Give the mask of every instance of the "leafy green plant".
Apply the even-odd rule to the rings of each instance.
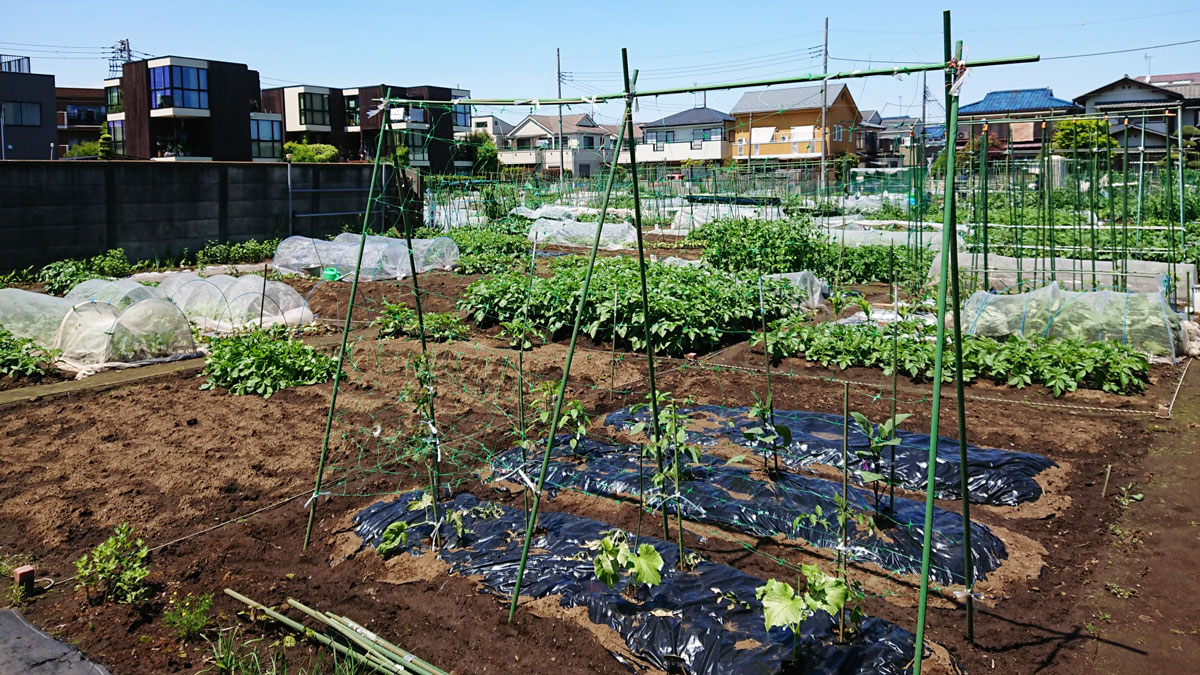
[[[290,387],[323,383],[333,378],[337,370],[337,359],[319,352],[312,347],[290,337],[285,327],[278,326],[266,330],[258,329],[243,334],[213,339],[202,375],[208,378],[201,386],[202,390],[225,386],[234,395],[255,394],[268,398],[277,391]]]
[[[381,339],[401,337],[420,337],[420,324],[415,310],[402,303],[390,303],[384,298],[380,315],[370,325],[378,327],[378,334]],[[425,325],[425,339],[436,341],[463,340],[469,336],[469,329],[458,317],[449,313],[425,313],[423,317]]]
[[[84,261],[67,259],[48,264],[38,273],[38,279],[42,284],[46,293],[54,295],[63,295],[81,282],[102,276],[90,270]]]
[[[85,589],[89,597],[95,592],[100,600],[111,600],[118,603],[131,604],[142,600],[146,590],[145,580],[149,573],[147,561],[149,550],[141,538],[134,540],[132,527],[126,522],[114,528],[114,534],[75,562],[77,588]]]
[[[825,574],[815,565],[805,564],[800,567],[806,582],[804,593],[798,593],[790,584],[771,579],[756,590],[756,597],[763,605],[765,628],[769,630],[774,627],[788,628],[792,631],[794,639],[794,656],[799,648],[799,625],[816,612],[824,612],[835,618],[842,612],[850,594],[848,587],[842,580]]]
[[[284,144],[284,153],[293,155],[290,161],[300,163],[331,162],[336,160],[338,156],[338,149],[332,145],[316,143],[302,143],[293,141]]]
[[[531,349],[536,338],[540,343],[545,341],[543,333],[533,323],[521,318],[516,318],[510,321],[500,322],[501,329],[497,337],[508,341],[510,347],[525,349]]]
[[[63,156],[64,158],[85,157],[100,157],[100,143],[97,139],[96,141],[83,141],[69,148]]]
[[[597,542],[589,542],[588,548],[598,551],[593,560],[595,577],[611,589],[627,575],[630,581],[625,590],[631,594],[638,584],[653,586],[661,584],[661,571],[664,563],[662,557],[652,545],[643,543],[639,545],[636,554],[630,549],[625,533],[617,531],[604,537]]]
[[[573,451],[586,434],[590,420],[580,399],[564,399],[558,422],[558,431],[572,434],[568,441]],[[533,385],[534,398],[529,405],[536,421],[544,427],[549,426],[559,385],[558,380],[547,380]]]
[[[1134,492],[1134,484],[1130,483],[1127,485],[1119,488],[1116,498],[1117,502],[1122,508],[1126,508],[1133,503],[1143,501],[1144,495],[1139,492]]]
[[[790,428],[783,424],[776,424],[773,407],[772,394],[768,394],[765,399],[761,399],[756,392],[752,392],[755,402],[749,409],[749,416],[758,421],[758,425],[747,428],[743,432],[744,437],[748,440],[770,450],[769,454],[764,452],[764,470],[770,472],[779,470],[779,455],[780,445],[786,447],[790,445],[792,440],[792,434]],[[773,458],[773,466],[768,463],[768,457]]]
[[[184,640],[193,640],[201,635],[208,626],[211,620],[210,613],[213,603],[213,594],[206,594],[196,595],[189,593],[180,600],[175,593],[171,596],[168,607],[163,614],[163,621],[178,637]]]
[[[272,258],[279,243],[279,239],[270,239],[262,241],[250,240],[240,242],[229,242],[209,241],[195,255],[195,264],[200,267],[213,265],[248,264],[257,263]]]
[[[58,354],[52,350],[46,350],[35,344],[33,340],[26,338],[18,338],[5,328],[0,325],[0,376],[7,376],[15,380],[24,378],[31,379],[37,379],[45,375],[49,369],[49,364]]]

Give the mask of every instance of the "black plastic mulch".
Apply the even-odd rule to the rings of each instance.
[[[591,621],[607,625],[620,634],[633,654],[662,670],[709,675],[777,674],[792,657],[793,639],[790,629],[765,629],[761,604],[755,598],[755,589],[764,582],[730,567],[704,560],[686,574],[677,571],[678,549],[671,543],[644,536],[641,541],[653,545],[664,560],[662,584],[654,587],[639,586],[632,596],[626,595],[624,579],[612,590],[594,578],[593,552],[586,546],[612,530],[606,523],[564,513],[550,512],[539,515],[539,532],[533,540],[520,594],[536,598],[559,594],[564,607],[586,606]],[[466,493],[439,507],[462,512],[467,530],[462,538],[445,522],[439,529],[445,545],[436,553],[458,574],[478,576],[487,588],[503,597],[512,597],[524,533],[524,512],[500,506],[498,518],[479,515],[471,510],[489,504]],[[913,634],[879,618],[865,617],[855,638],[844,645],[835,644],[835,622],[828,614],[817,613],[800,624],[795,672],[818,675],[904,673],[913,655]],[[391,502],[378,502],[356,515],[356,532],[368,544],[376,546],[385,527],[402,520],[410,524],[407,552],[417,556],[432,532],[425,510],[409,511],[409,503],[423,493],[412,491]],[[747,609],[719,596],[728,592],[749,605]]]
[[[1037,500],[1043,492],[1033,477],[1056,463],[1041,455],[967,445],[968,494],[972,503],[995,505],[1016,505]],[[786,425],[792,434],[791,444],[780,448],[780,460],[792,468],[820,463],[842,469],[842,416],[804,411],[775,410],[775,423]],[[769,445],[746,439],[744,431],[764,424],[751,416],[747,407],[727,408],[708,404],[678,409],[680,413],[703,421],[712,431],[688,431],[688,442],[708,446],[715,445],[717,438],[724,438],[760,453],[771,451]],[[895,475],[898,486],[915,491],[925,491],[928,465],[929,435],[902,430],[896,432],[902,443],[895,447]],[[961,500],[959,447],[957,440],[939,436],[936,450],[935,495],[938,499]],[[885,448],[880,467],[864,467],[854,453],[855,448],[868,449],[870,441],[851,420],[848,436],[851,479],[857,481],[856,469],[862,469],[891,476],[891,448]],[[635,424],[650,420],[646,411],[632,412],[627,408],[608,414],[605,424],[626,431]]]
[[[842,489],[840,482],[782,472],[772,482],[756,480],[746,468],[731,466],[711,455],[701,454],[700,464],[688,464],[680,479],[680,499],[666,499],[666,509],[673,514],[680,503],[682,517],[695,522],[709,523],[760,537],[771,537],[780,534],[827,550],[840,547],[837,501]],[[893,525],[871,519],[875,511],[873,494],[868,490],[849,488],[846,496],[851,515],[847,520],[847,554],[852,561],[875,564],[901,574],[920,574],[923,544],[924,503],[897,497],[893,505],[886,495],[880,495],[880,511],[889,514]],[[567,442],[568,436],[559,436],[551,456],[545,486],[550,495],[564,488],[612,498],[636,497],[639,493],[638,447],[612,445],[589,438],[580,439],[573,453]],[[961,514],[934,507],[930,578],[941,584],[961,583],[965,581]],[[982,579],[1008,557],[1004,543],[982,524],[971,523],[974,578]],[[646,503],[657,510],[664,504],[664,493],[650,482],[656,470],[654,459],[646,457],[643,483]],[[519,449],[500,454],[492,461],[498,478],[512,477],[521,464]],[[532,455],[523,468],[526,476],[535,481],[542,457]],[[674,494],[674,482],[668,482],[666,495]]]

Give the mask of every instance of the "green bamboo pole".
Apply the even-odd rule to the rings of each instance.
[[[367,660],[388,672],[401,673],[416,673],[420,675],[433,675],[427,671],[412,667],[413,664],[401,664],[392,659],[386,651],[372,644],[364,638],[338,622],[334,622],[323,615],[292,599],[288,598],[289,605],[337,632],[344,639],[349,641],[365,652],[362,656]]]
[[[381,129],[377,142],[376,154],[372,166],[371,181],[369,185],[367,205],[364,211],[359,245],[349,301],[343,327],[337,365],[323,437],[313,495],[309,503],[309,511],[302,548],[306,550],[310,542],[315,519],[317,503],[321,491],[324,470],[328,455],[329,442],[345,357],[360,273],[372,203],[375,199],[375,190],[379,169],[379,158],[384,139],[384,133]],[[390,88],[385,91],[385,97],[390,97]]]
[[[1173,301],[1175,282],[1174,220],[1171,216],[1173,209],[1173,183],[1171,173],[1171,114],[1170,110],[1164,110],[1165,154],[1164,160],[1165,170],[1164,190],[1165,194],[1166,210],[1165,214],[1168,224],[1168,235],[1169,243],[1168,262],[1170,289],[1168,296],[1168,302]]]
[[[334,621],[346,626],[377,647],[381,648],[385,651],[395,655],[399,659],[429,671],[432,675],[449,675],[445,671],[388,641],[345,616],[340,616],[326,610],[325,615]]]
[[[1049,242],[1051,281],[1056,281],[1056,225],[1054,215],[1053,195],[1054,191],[1052,166],[1053,166],[1052,156],[1049,152],[1049,141],[1047,137],[1047,124],[1043,120],[1041,130],[1041,140],[1045,162],[1045,170],[1043,184],[1046,231]]]
[[[1092,289],[1097,288],[1096,267],[1096,251],[1097,247],[1096,230],[1097,208],[1096,199],[1098,172],[1098,157],[1093,150],[1091,165],[1091,177],[1089,183],[1089,209],[1090,241],[1092,276]]]
[[[914,647],[913,674],[920,675],[923,656],[926,610],[927,610],[934,501],[934,486],[936,478],[936,459],[939,424],[945,339],[945,319],[947,301],[948,279],[951,273],[950,264],[954,228],[953,191],[949,189],[945,198],[942,235],[941,270],[938,285],[935,362],[932,375],[933,381],[930,440],[928,452],[925,511],[923,530],[922,565],[916,633]],[[952,176],[955,168],[956,147],[953,141],[957,136],[958,118],[958,97],[951,94],[947,86],[946,170],[948,176]],[[947,9],[944,13],[944,37],[946,61],[950,61],[950,13]],[[956,53],[961,54],[961,41],[956,46]],[[952,78],[954,73],[947,69],[947,79]]]
[[[849,470],[848,449],[848,433],[850,416],[849,409],[849,382],[844,382],[843,391],[842,477],[842,491],[841,496],[843,509],[848,509],[848,474]],[[840,519],[840,545],[838,551],[838,564],[842,572],[844,583],[848,589],[850,586],[849,575],[846,560],[846,554],[848,533],[846,513],[842,513]],[[838,624],[839,642],[845,642],[845,611],[839,611]]]
[[[634,206],[634,226],[636,234],[641,298],[643,317],[643,338],[646,344],[649,392],[654,446],[660,450],[657,454],[657,465],[660,475],[664,470],[663,449],[660,444],[661,438],[655,372],[653,333],[649,320],[650,314],[649,308],[642,226],[641,203],[639,191],[638,168],[636,157],[636,145],[631,113],[624,118],[624,134],[627,134],[629,142],[630,168]],[[624,83],[627,91],[633,92],[634,82],[630,77],[627,54],[627,50],[622,47],[622,60]],[[667,510],[664,502],[662,510],[663,539],[669,539]],[[627,105],[632,106],[632,98],[629,97]],[[683,565],[682,555],[679,565]],[[677,513],[681,510],[677,504]],[[682,543],[682,531],[679,537]]]
[[[982,230],[983,256],[983,286],[985,291],[990,289],[988,266],[989,262],[988,219],[988,191],[987,170],[988,148],[988,126],[985,122],[981,136],[981,150],[979,176],[982,183],[980,199],[981,200],[982,220],[981,224]]]
[[[592,246],[590,252],[588,266],[577,308],[567,355],[555,400],[554,410],[550,420],[546,444],[524,537],[524,541],[509,611],[508,622],[512,622],[518,601],[522,582],[547,472],[555,434],[557,430],[576,344],[580,330],[585,306],[597,257],[602,230],[611,196],[615,171],[610,171]],[[618,135],[614,158],[614,166],[622,148],[625,134]],[[629,119],[632,114],[632,98],[628,98],[625,106],[624,119]]]
[[[1081,201],[1078,156],[1078,124],[1072,124],[1072,168],[1074,191],[1074,207],[1073,220],[1075,227],[1075,244],[1072,257],[1079,258],[1079,250],[1082,240],[1081,209]],[[1073,263],[1072,268],[1072,280],[1075,281],[1079,267]],[[1082,288],[1081,279],[1077,288]]]
[[[526,418],[525,413],[525,392],[523,362],[525,332],[528,328],[527,318],[530,299],[532,294],[538,241],[535,233],[531,256],[529,270],[529,278],[522,310],[521,323],[522,334],[518,342],[518,412],[521,449],[521,465],[523,469],[528,459]],[[529,492],[528,485],[522,484],[524,514],[527,520],[529,515]]]
[[[897,412],[898,396],[898,335],[900,326],[898,304],[898,291],[893,292],[893,311],[897,313],[895,319],[892,323],[892,345],[891,410],[891,419],[895,420]],[[894,501],[896,481],[895,472],[896,467],[895,458],[895,445],[891,445],[890,450],[889,493],[889,518],[894,520]],[[889,248],[889,275],[893,289],[897,286],[894,245]],[[895,438],[895,429],[893,425],[890,438]]]
[[[1104,154],[1106,162],[1106,173],[1108,189],[1108,197],[1107,197],[1109,216],[1111,263],[1110,268],[1114,273],[1117,269],[1117,244],[1116,215],[1115,211],[1116,203],[1115,187],[1113,181],[1113,165],[1114,153],[1110,147],[1111,137],[1109,120],[1107,114],[1104,119],[1104,128],[1106,132],[1104,139]],[[1110,275],[1110,286],[1117,287],[1115,275]]]
[[[1126,117],[1123,124],[1124,131],[1123,136],[1124,147],[1123,160],[1123,203],[1122,224],[1123,228],[1122,243],[1122,269],[1124,273],[1121,278],[1122,282],[1121,286],[1124,291],[1128,291],[1128,230],[1130,213],[1129,212],[1129,122]]]

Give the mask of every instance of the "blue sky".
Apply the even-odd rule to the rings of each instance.
[[[830,16],[830,70],[886,66],[889,61],[939,61],[942,55],[941,4],[850,2],[827,3],[741,2],[476,2],[269,2],[210,0],[203,2],[20,2],[0,0],[0,52],[32,56],[34,72],[54,72],[60,86],[98,86],[107,73],[106,51],[119,38],[129,38],[133,49],[142,54],[190,56],[246,63],[261,73],[264,87],[295,83],[348,87],[384,82],[402,85],[433,84],[469,88],[475,96],[547,97],[555,93],[555,46],[562,48],[565,96],[620,90],[620,48],[627,47],[643,87],[681,86],[821,72],[822,21]],[[1037,53],[1047,57],[1125,49],[1200,39],[1200,7],[1095,0],[1091,2],[953,3],[954,39],[963,39],[969,59]],[[979,100],[988,90],[1050,86],[1058,97],[1071,98],[1125,74],[1145,75],[1149,53],[1153,73],[1200,71],[1199,43],[1152,50],[973,70],[963,92],[963,103]],[[885,115],[920,114],[920,75],[916,76],[864,78],[847,82],[860,108],[879,108]],[[637,119],[650,120],[700,103],[698,94],[641,101]],[[710,92],[708,106],[728,111],[740,93]],[[486,110],[515,122],[533,109],[527,107]],[[613,121],[619,111],[612,104],[596,110],[604,121]],[[929,85],[938,101],[940,76],[930,74]],[[928,115],[940,117],[940,103],[932,103]]]

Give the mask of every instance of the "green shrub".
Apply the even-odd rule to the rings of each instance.
[[[132,271],[132,267],[122,248],[115,248],[93,257],[87,261],[86,266],[89,271],[99,276],[118,278],[128,276]]]
[[[163,612],[163,621],[169,627],[183,640],[192,640],[200,636],[211,620],[209,614],[213,604],[213,594],[196,595],[188,593],[182,600],[178,600],[176,596],[172,596],[169,608]]]
[[[75,562],[77,588],[85,588],[90,598],[95,591],[101,600],[111,600],[118,603],[130,604],[142,601],[146,588],[145,580],[150,572],[146,560],[150,551],[142,539],[134,540],[132,527],[126,522],[114,528],[114,534]]]
[[[62,157],[100,157],[100,142],[98,141],[88,141],[82,142],[68,149],[68,150]]]
[[[530,244],[524,236],[507,233],[494,228],[461,227],[452,229],[447,235],[457,243],[460,253],[459,272],[466,274],[488,274],[511,270],[527,259],[530,251]]]
[[[335,161],[339,155],[336,146],[325,144],[319,144],[299,143],[294,141],[285,143],[284,149],[285,154],[289,153],[293,155],[291,161],[298,163],[329,162]]]
[[[209,378],[200,386],[202,390],[225,386],[233,395],[256,394],[267,398],[279,390],[293,386],[319,384],[332,379],[337,369],[337,358],[319,353],[316,349],[288,336],[287,328],[280,326],[267,330],[256,330],[244,334],[213,339],[202,375]]]
[[[495,184],[485,185],[480,194],[480,199],[483,203],[484,215],[491,221],[500,220],[506,218],[510,212],[520,204],[517,190],[513,185]]]
[[[13,379],[27,378],[38,379],[47,372],[46,362],[52,360],[53,354],[49,354],[30,339],[16,337],[9,331],[0,325],[0,376],[7,376]]]

